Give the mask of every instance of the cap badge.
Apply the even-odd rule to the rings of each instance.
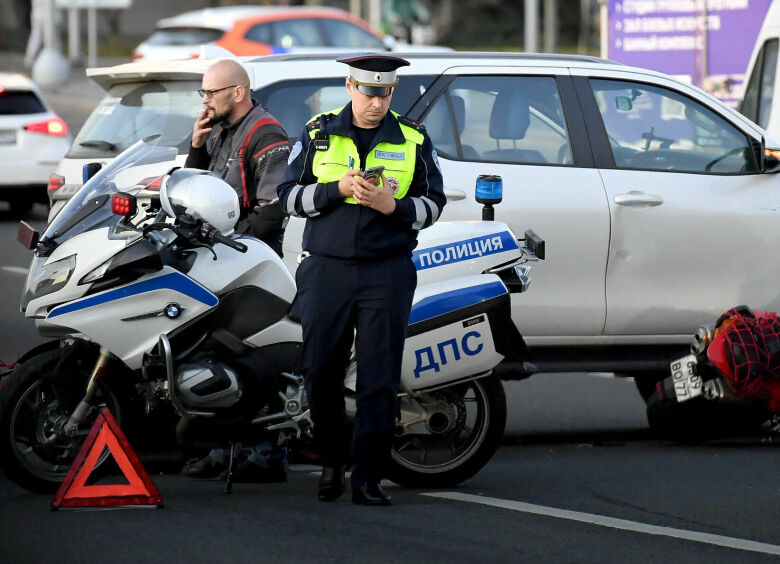
[[[382,74],[378,72],[377,74],[376,72],[375,79],[378,84],[379,83],[382,81]]]

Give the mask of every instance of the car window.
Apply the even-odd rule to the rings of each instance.
[[[286,48],[301,47],[320,47],[326,45],[324,37],[322,35],[316,19],[310,18],[294,18],[296,19],[280,20],[273,23],[274,29],[274,39],[273,44]]]
[[[114,85],[87,120],[71,146],[68,157],[83,158],[114,156],[137,141],[151,135],[162,134],[160,145],[177,146],[182,154],[187,152],[195,119],[202,106],[197,90],[200,86],[200,81],[155,81]]]
[[[206,28],[189,27],[187,28],[163,29],[155,31],[145,42],[150,45],[167,46],[190,45],[198,45],[217,41],[224,34],[221,30]]]
[[[288,135],[293,139],[300,136],[306,123],[312,116],[322,112],[340,109],[350,100],[345,85],[345,77],[291,80],[283,81],[269,85],[254,92],[254,97],[267,108],[283,126]],[[403,115],[407,112],[432,82],[435,78],[429,75],[406,75],[401,78],[391,101],[390,109]]]
[[[333,19],[323,18],[321,22],[327,42],[329,46],[357,48],[364,48],[376,50],[385,50],[385,46],[380,39],[358,26],[349,22]]]
[[[747,83],[740,110],[744,115],[765,129],[768,124],[771,111],[771,104],[773,96],[776,71],[778,59],[778,39],[771,39],[764,43],[758,55],[751,75]]]
[[[468,160],[546,164],[572,164],[572,156],[570,140],[556,80],[552,77],[532,76],[463,76],[455,79],[425,115],[423,122],[438,152],[446,156]]]
[[[0,115],[8,115],[29,114],[42,113],[47,111],[38,97],[33,91],[20,91],[4,90],[0,92]]]
[[[246,39],[257,42],[267,44],[273,44],[273,29],[271,24],[267,23],[263,23],[252,26],[247,32],[245,36]]]
[[[756,167],[752,149],[745,135],[727,121],[705,106],[672,90],[640,83],[611,80],[592,79],[590,83],[606,129],[617,167],[690,172],[705,172],[721,174],[755,172]]]

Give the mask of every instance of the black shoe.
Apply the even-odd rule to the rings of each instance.
[[[341,466],[323,466],[322,473],[318,485],[318,498],[320,501],[327,502],[333,501],[340,497],[344,492],[346,488],[345,479],[345,468],[342,464]]]
[[[391,505],[391,496],[386,493],[378,482],[372,481],[368,481],[357,487],[353,487],[352,496],[352,503],[370,506],[387,506]]]
[[[245,460],[236,464],[233,473],[233,481],[237,483],[283,483],[287,481],[287,471],[282,467],[269,467],[261,466],[249,460]]]
[[[181,471],[181,474],[187,477],[204,480],[214,480],[219,479],[226,471],[227,465],[216,461],[210,454],[200,458],[194,458],[187,461]]]

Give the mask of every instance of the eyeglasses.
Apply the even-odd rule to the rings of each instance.
[[[216,93],[229,88],[235,87],[240,85],[230,85],[222,88],[214,89],[206,90],[208,89],[198,89],[197,91],[201,97],[205,97],[212,98]]]

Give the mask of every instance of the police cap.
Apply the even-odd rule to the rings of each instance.
[[[396,75],[396,69],[402,66],[409,66],[409,62],[402,58],[389,55],[373,53],[362,53],[336,59],[340,62],[349,65],[349,80],[356,88],[360,92],[367,96],[389,96],[398,82]]]

